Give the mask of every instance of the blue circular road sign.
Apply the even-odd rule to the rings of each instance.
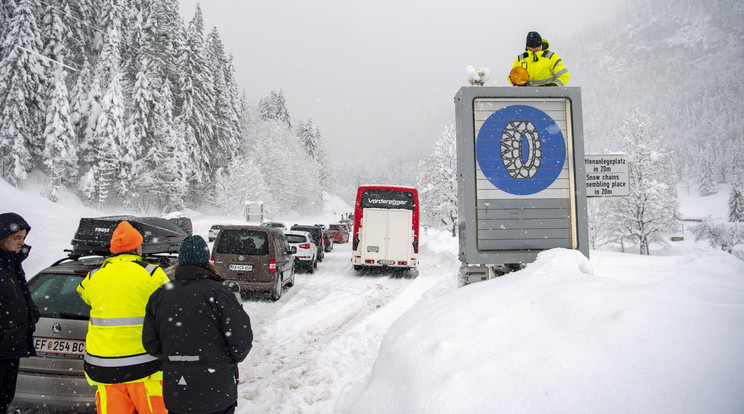
[[[476,140],[476,158],[481,170],[491,184],[501,190],[514,195],[530,195],[540,192],[553,184],[562,171],[566,155],[566,143],[560,128],[552,118],[544,112],[534,107],[523,105],[513,105],[501,109],[491,114],[481,127]]]

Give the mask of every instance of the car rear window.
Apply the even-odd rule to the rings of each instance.
[[[42,317],[89,320],[90,308],[81,298],[76,289],[83,277],[82,275],[43,273],[33,278],[29,281],[29,288],[34,302],[37,306]]]
[[[217,253],[222,254],[245,255],[264,256],[268,255],[267,233],[249,230],[234,229],[236,230],[224,230],[220,232],[218,242],[215,248]]]
[[[306,231],[310,233],[312,237],[314,242],[317,243],[319,242],[322,230],[320,228],[313,226],[294,226],[293,225],[292,230],[302,231]]]
[[[307,242],[307,240],[305,236],[302,235],[286,234],[288,243],[303,243]]]

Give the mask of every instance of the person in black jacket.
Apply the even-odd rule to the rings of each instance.
[[[32,336],[35,329],[35,325],[39,318],[39,312],[31,297],[21,262],[26,259],[31,247],[25,244],[25,239],[31,227],[20,215],[13,213],[2,213],[0,217],[0,413],[5,413],[8,406],[14,398],[20,358],[36,355]]]
[[[213,264],[209,263],[210,253],[207,244],[200,236],[191,236],[183,239],[174,273],[175,279],[158,288],[150,297],[147,305],[142,338],[144,348],[148,353],[163,359],[163,394],[165,406],[170,413],[233,413],[237,404],[238,363],[244,361],[252,346],[253,335],[250,320],[236,296],[224,285]]]

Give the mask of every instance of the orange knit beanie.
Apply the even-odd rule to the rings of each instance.
[[[141,234],[127,221],[122,221],[115,230],[112,236],[110,244],[110,251],[114,254],[133,251],[142,244],[143,238]]]

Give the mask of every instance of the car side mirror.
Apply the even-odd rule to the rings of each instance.
[[[296,254],[297,252],[297,247],[295,246],[291,246],[290,249],[290,253],[292,254]]]
[[[240,287],[235,281],[230,280],[226,280],[222,283],[232,292],[233,292],[238,302],[242,302],[241,298]]]

